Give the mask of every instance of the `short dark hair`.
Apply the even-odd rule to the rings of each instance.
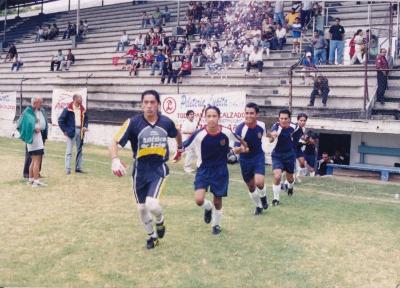
[[[156,99],[156,100],[159,104],[161,103],[160,100],[160,96],[158,92],[154,90],[148,90],[144,91],[141,95],[141,100],[143,103],[144,96],[147,95],[153,95]]]
[[[284,109],[280,110],[278,115],[280,116],[282,114],[287,114],[290,119],[291,117],[291,112],[287,109]]]
[[[193,110],[189,110],[186,112],[186,116],[189,116],[192,112],[194,115],[194,111]]]
[[[335,18],[335,21],[340,21],[340,18],[336,17],[338,18]]]
[[[205,111],[205,114],[207,114],[207,111],[211,109],[216,111],[219,117],[221,113],[219,108],[216,106],[211,105],[207,107]]]
[[[302,112],[297,115],[297,120],[301,120],[299,119],[303,117],[306,118],[306,121],[308,119],[308,115],[305,113]]]
[[[246,108],[252,108],[254,109],[256,113],[259,113],[259,106],[255,103],[251,102],[246,104]]]

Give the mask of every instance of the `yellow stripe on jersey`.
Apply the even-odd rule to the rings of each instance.
[[[127,119],[120,128],[116,134],[115,133],[114,140],[117,142],[119,142],[125,133],[128,128],[128,127],[130,123],[130,119]]]
[[[166,153],[167,152],[165,148],[161,147],[149,147],[147,148],[143,148],[139,149],[137,157],[138,158],[149,155],[159,155],[163,157],[165,157]]]

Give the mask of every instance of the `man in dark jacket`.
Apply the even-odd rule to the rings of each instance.
[[[307,106],[314,106],[315,99],[317,95],[320,95],[322,98],[323,107],[326,107],[327,100],[330,89],[329,88],[328,79],[323,76],[319,76],[315,78],[313,90],[310,97],[310,102]]]
[[[82,152],[84,136],[85,132],[88,131],[88,119],[86,111],[82,103],[82,96],[77,94],[73,95],[73,96],[73,101],[64,109],[59,118],[58,121],[60,128],[66,137],[67,143],[65,161],[66,174],[69,175],[71,171],[70,165],[71,167],[72,149],[75,142],[77,147],[77,152],[75,166],[75,173],[84,173],[82,169],[82,163],[83,161]]]
[[[386,58],[386,54],[387,52],[385,48],[382,48],[379,54],[376,59],[377,79],[377,101],[381,103],[382,105],[386,102],[385,101],[384,95],[387,88],[387,79],[389,72],[388,70],[389,68],[388,62]]]

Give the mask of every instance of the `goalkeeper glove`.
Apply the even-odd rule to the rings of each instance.
[[[124,176],[126,173],[126,167],[127,167],[119,158],[116,158],[112,159],[112,171],[115,176],[120,177]]]

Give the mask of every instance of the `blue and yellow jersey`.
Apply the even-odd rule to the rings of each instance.
[[[125,122],[117,133],[114,138],[118,144],[124,147],[129,140],[133,152],[133,156],[136,160],[135,169],[138,173],[143,175],[157,171],[157,167],[161,166],[169,159],[168,137],[175,138],[178,132],[173,121],[167,117],[160,114],[157,121],[154,125],[151,124],[145,119],[143,114],[140,114],[129,119]]]

